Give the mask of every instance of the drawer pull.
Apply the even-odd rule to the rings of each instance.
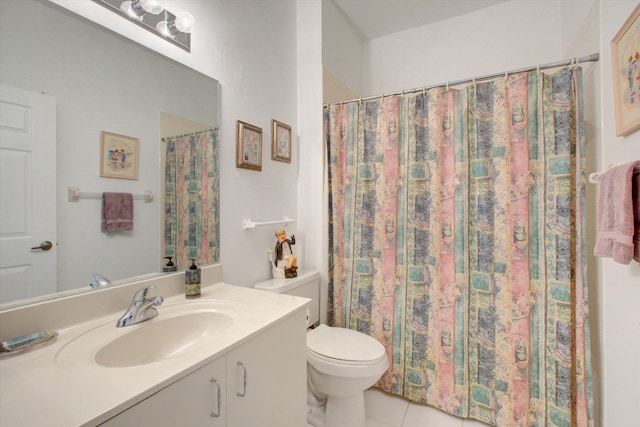
[[[221,410],[221,386],[219,382],[214,378],[211,378],[211,382],[214,383],[217,387],[217,413],[215,412],[211,412],[211,417],[215,418],[220,416]]]
[[[247,370],[243,363],[240,361],[238,361],[237,364],[239,366],[243,369],[243,389],[242,393],[238,392],[237,395],[239,397],[244,397],[246,393],[247,383]]]

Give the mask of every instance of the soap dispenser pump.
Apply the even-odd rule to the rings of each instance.
[[[166,264],[166,265],[163,266],[163,272],[173,272],[177,271],[177,266],[173,263],[172,258],[174,257],[168,256],[163,257],[163,258],[168,260]]]
[[[191,260],[192,264],[190,266],[185,272],[185,297],[189,299],[201,297],[201,269],[195,264],[195,260],[193,257]]]

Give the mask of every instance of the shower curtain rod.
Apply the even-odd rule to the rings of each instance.
[[[397,92],[393,92],[384,94],[358,98],[346,101],[342,101],[324,104],[326,106],[361,101],[383,98],[388,96],[401,95],[419,92],[438,87],[446,87],[469,83],[474,83],[479,81],[492,79],[501,76],[529,71],[554,68],[586,62],[595,62],[599,61],[599,53],[595,53],[590,55],[546,64],[528,67],[487,75],[459,80],[438,84],[410,89]]]
[[[201,133],[207,133],[205,132],[216,131],[220,129],[217,127],[212,127],[214,128],[209,128],[192,132],[180,135],[169,136],[160,138],[162,142],[169,138],[179,138],[187,136],[197,135]]]

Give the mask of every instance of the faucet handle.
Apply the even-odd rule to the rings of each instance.
[[[154,289],[156,285],[151,285],[142,288],[137,291],[133,298],[134,302],[140,302],[145,300],[147,296],[147,293],[149,289]]]

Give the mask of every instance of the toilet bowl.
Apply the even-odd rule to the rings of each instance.
[[[307,333],[307,375],[309,412],[308,422],[315,427],[365,427],[364,391],[376,383],[388,368],[389,362],[383,345],[375,339],[358,331],[320,324],[314,329],[309,329]],[[308,312],[308,326],[318,325],[320,301],[320,277],[318,272],[298,270],[298,278],[285,279],[279,278],[255,284],[255,288],[269,291],[310,298],[312,302]]]
[[[320,324],[316,329],[310,330],[307,334],[307,372],[309,385],[315,396],[325,400],[323,427],[365,427],[364,390],[374,385],[387,369],[389,364],[384,347],[374,338],[353,330],[328,326]]]

